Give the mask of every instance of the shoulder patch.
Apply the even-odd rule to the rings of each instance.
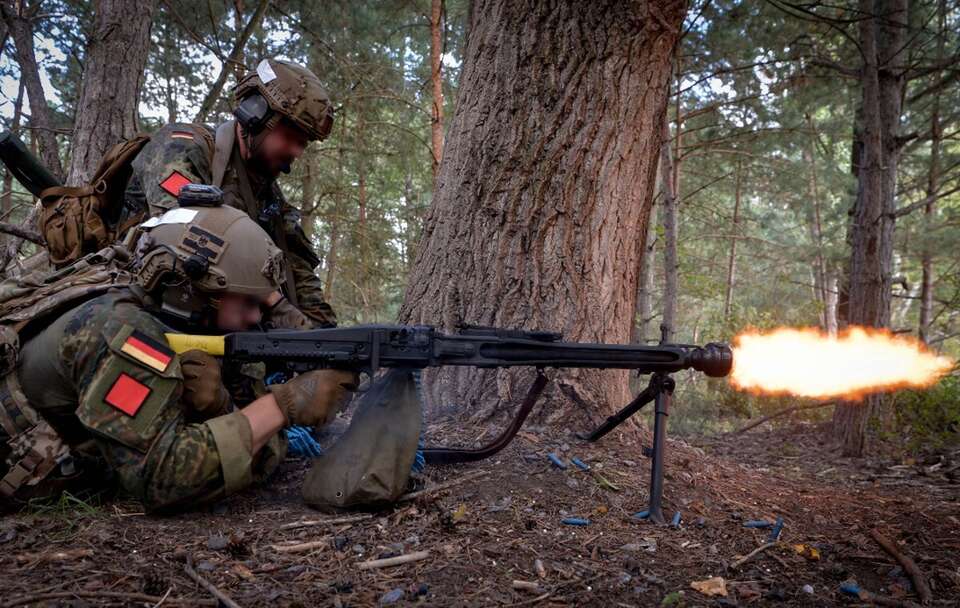
[[[160,187],[168,193],[175,197],[179,195],[180,190],[184,185],[192,183],[190,179],[178,171],[174,170],[164,179],[160,183]]]
[[[128,323],[123,323],[118,330],[105,330],[104,334],[109,350],[124,359],[132,362],[141,368],[162,377],[182,379],[179,362],[174,350],[161,339],[153,337],[145,331],[138,329]]]
[[[193,134],[189,132],[185,131],[173,131],[170,136],[171,138],[176,139],[182,139],[193,140],[194,138]]]
[[[110,405],[131,417],[135,416],[152,391],[149,387],[126,373],[122,371],[110,387],[104,397],[104,402]]]
[[[160,372],[166,371],[174,355],[174,351],[156,340],[137,330],[133,330],[120,347],[121,352],[128,354],[134,359]]]

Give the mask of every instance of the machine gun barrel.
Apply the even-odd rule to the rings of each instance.
[[[691,368],[714,377],[727,376],[732,366],[732,353],[727,345],[709,344],[703,347],[687,345],[646,346],[563,342],[558,334],[484,328],[465,328],[458,333],[446,334],[428,326],[362,325],[353,327],[294,331],[244,332],[229,334],[225,337],[224,357],[228,360],[268,361],[283,363],[294,371],[325,367],[375,371],[381,367],[399,367],[420,368],[440,366],[472,366],[486,368],[523,366],[569,368],[624,369],[637,370],[643,373],[673,372]]]

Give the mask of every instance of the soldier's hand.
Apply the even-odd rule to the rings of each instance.
[[[299,375],[284,384],[277,384],[267,387],[275,396],[278,405],[286,419],[287,425],[321,426],[331,421],[338,412],[345,406],[351,392],[356,390],[359,383],[358,375],[353,372],[329,369],[310,371]]]
[[[221,367],[218,361],[212,356],[201,350],[190,350],[180,354],[181,368],[184,378],[184,387],[182,400],[190,410],[204,420],[228,413],[230,408],[230,397],[221,377]]]

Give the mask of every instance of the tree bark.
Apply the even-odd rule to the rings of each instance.
[[[635,309],[639,263],[651,207],[657,155],[665,112],[671,58],[685,11],[685,2],[616,2],[477,0],[471,7],[468,37],[457,104],[441,166],[436,191],[399,315],[401,322],[434,324],[450,330],[463,323],[561,331],[567,340],[628,343]],[[425,375],[427,406],[453,403],[483,419],[503,409],[526,390],[530,370],[485,370],[449,368]],[[600,414],[627,399],[627,373],[586,370],[558,370],[546,422],[564,419],[575,405]]]
[[[907,27],[907,0],[860,0],[860,14],[870,16],[859,21],[859,39],[864,60],[861,74],[862,142],[858,156],[858,189],[850,229],[851,252],[849,278],[848,322],[852,325],[883,327],[889,326],[891,298],[895,196],[900,144],[897,137],[902,107],[902,94],[904,82],[905,34]],[[879,402],[880,396],[872,396],[859,403],[841,402],[833,413],[834,431],[845,456],[860,456],[864,453],[866,424],[871,412]]]
[[[431,130],[432,140],[432,163],[434,184],[435,188],[443,149],[443,91],[442,70],[443,34],[442,16],[444,11],[444,0],[432,0],[431,13],[431,70],[432,92]]]
[[[156,0],[147,0],[133,3],[122,0],[101,0],[97,3],[93,31],[88,42],[84,72],[73,132],[73,142],[67,183],[80,184],[88,182],[106,151],[116,143],[134,136],[138,130],[138,106],[150,42],[150,33]]]
[[[812,244],[815,249],[814,263],[813,267],[815,294],[820,310],[820,317],[821,327],[828,331],[829,324],[827,306],[828,297],[827,290],[827,273],[824,255],[821,204],[816,163],[816,127],[812,117],[808,114],[806,118],[811,134],[807,148],[803,150],[803,155],[809,166],[810,196],[811,204],[808,216],[808,223]],[[835,325],[835,309],[834,313],[834,333],[836,332]]]
[[[42,2],[38,1],[27,7],[25,1],[3,0],[0,4],[0,11],[14,41],[17,62],[20,69],[21,78],[25,84],[30,110],[30,125],[39,143],[40,157],[48,169],[59,179],[63,180],[63,169],[59,155],[59,150],[51,111],[48,105],[42,85],[34,48],[33,36],[34,32],[33,21],[40,9]]]

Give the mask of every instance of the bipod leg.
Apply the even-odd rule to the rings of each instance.
[[[590,442],[596,441],[607,434],[649,403],[654,400],[659,390],[659,382],[654,374],[651,378],[647,387],[642,391],[629,403],[616,413],[610,416],[598,427],[590,433],[577,433],[577,438]]]
[[[649,519],[658,524],[666,524],[662,509],[663,477],[663,459],[665,444],[667,419],[673,391],[675,387],[675,382],[670,376],[657,372],[651,379],[651,387],[656,379],[657,390],[654,399],[655,406],[654,429],[650,486]]]

